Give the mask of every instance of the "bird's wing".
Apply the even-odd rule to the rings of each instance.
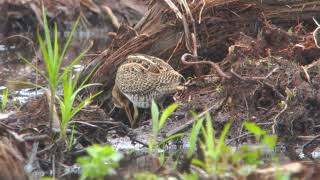
[[[150,73],[145,67],[138,63],[127,63],[129,64],[124,64],[119,67],[118,70],[116,78],[116,82],[119,88],[122,93],[143,94],[148,94],[156,89],[156,88],[159,83],[157,78],[158,74],[156,73]]]

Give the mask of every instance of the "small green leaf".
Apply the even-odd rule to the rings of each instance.
[[[259,137],[266,134],[266,131],[263,130],[259,127],[253,123],[248,121],[247,120],[244,124],[245,127],[249,132],[254,134],[254,135]]]
[[[115,169],[119,166],[118,162],[122,159],[123,155],[111,147],[113,146],[107,145],[103,146],[97,145],[93,145],[85,149],[87,150],[88,156],[80,157],[77,160],[81,167],[81,179],[87,179],[89,178],[94,179],[98,179],[102,178],[107,175],[112,175],[116,173]]]
[[[277,136],[275,135],[265,135],[262,140],[262,143],[268,146],[268,148],[273,149],[274,149],[277,143]]]
[[[191,164],[198,166],[204,169],[206,168],[206,164],[198,159],[192,159]]]

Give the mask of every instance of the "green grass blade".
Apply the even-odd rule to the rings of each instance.
[[[83,86],[76,89],[76,90],[72,95],[72,99],[76,98],[74,97],[77,96],[79,92],[86,88],[93,86],[103,85],[99,83],[93,83],[91,84],[87,84]]]
[[[229,132],[231,125],[230,123],[227,123],[224,128],[219,139],[217,146],[217,157],[220,157],[220,155],[222,152],[225,145],[225,139],[227,135],[228,131]]]
[[[65,66],[65,69],[62,75],[61,76],[60,78],[59,76],[59,82],[61,78],[61,77],[65,76],[65,74],[70,72],[74,65],[76,65],[89,50],[90,50],[91,46],[88,47],[88,48],[81,53],[73,60],[71,62],[66,68]]]
[[[47,45],[48,56],[50,60],[53,60],[53,51],[51,39],[50,32],[49,28],[46,14],[47,14],[45,9],[46,8],[42,7],[43,18],[45,38]]]
[[[49,58],[48,52],[43,40],[39,32],[37,32],[38,43],[39,43],[43,57],[43,58],[45,62],[48,75],[48,80],[51,80],[52,76],[53,72],[52,74],[52,67],[53,65]]]
[[[2,92],[1,107],[1,111],[4,112],[7,106],[8,98],[9,91],[7,87],[6,89],[3,89]]]
[[[44,78],[47,80],[48,80],[46,76],[45,77],[45,73],[44,75],[39,68],[38,68],[27,59],[22,56],[22,55],[18,53],[17,55],[18,57],[19,58],[24,62],[29,65],[39,74]]]
[[[37,84],[25,81],[18,81],[14,80],[16,81],[8,81],[10,82],[18,84],[22,84],[36,87],[37,88],[46,90],[47,88],[41,86]]]
[[[174,103],[170,105],[163,111],[163,112],[160,118],[159,123],[159,129],[161,129],[168,118],[172,113],[173,112],[177,109],[178,105],[179,104]]]
[[[153,99],[152,101],[151,108],[152,124],[152,129],[153,135],[157,135],[157,134],[159,130],[159,109],[157,105]],[[154,138],[156,138],[155,136]]]
[[[91,103],[95,97],[99,95],[99,94],[103,92],[99,92],[95,94],[90,96],[84,100],[81,101],[80,104],[79,104],[72,110],[71,114],[71,118],[82,109]]]
[[[195,118],[195,124],[194,124],[190,134],[189,145],[188,151],[187,153],[187,157],[190,158],[193,154],[196,148],[196,144],[200,130],[203,125],[203,120],[204,120],[202,117],[201,121],[198,117],[196,120]]]
[[[60,57],[59,59],[59,49],[58,34],[57,24],[55,22],[54,27],[54,50],[53,48],[54,52],[53,61],[54,61],[54,65],[56,73],[57,74],[58,74],[57,71],[59,71],[61,63],[59,61]]]
[[[64,47],[62,52],[60,56],[59,62],[62,62],[63,58],[64,58],[65,54],[67,51],[70,45],[76,30],[80,21],[80,16],[79,16],[76,21],[75,24],[74,24],[72,29],[70,35],[69,35]]]
[[[167,143],[168,142],[172,140],[180,137],[185,136],[188,134],[186,133],[178,133],[173,135],[169,137],[168,137],[159,143],[159,145],[160,147]]]
[[[206,134],[206,139],[205,137],[206,143],[206,145],[208,149],[209,154],[213,155],[212,156],[212,157],[216,157],[214,156],[215,154],[215,142],[214,144],[215,136],[214,130],[213,128],[212,121],[211,117],[209,113],[206,113],[206,133],[203,134]]]
[[[83,86],[92,76],[96,71],[99,66],[98,67],[98,63],[90,72],[84,79],[84,81],[83,79],[80,85],[81,86]]]

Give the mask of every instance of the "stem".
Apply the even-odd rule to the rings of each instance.
[[[54,114],[54,109],[55,99],[55,95],[56,93],[54,88],[52,87],[50,87],[50,96],[49,111],[49,122],[50,122],[49,126],[51,130],[53,128]]]

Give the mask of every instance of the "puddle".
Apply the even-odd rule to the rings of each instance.
[[[116,150],[128,151],[133,150],[140,150],[144,148],[143,145],[136,143],[137,144],[132,144],[130,138],[126,136],[126,137],[109,138],[108,140]]]
[[[314,152],[310,153],[311,158],[320,160],[320,150],[319,149],[316,151],[312,151]],[[302,151],[302,149],[300,149],[299,152],[299,158],[302,160],[307,160],[308,159],[308,155],[304,154]]]

